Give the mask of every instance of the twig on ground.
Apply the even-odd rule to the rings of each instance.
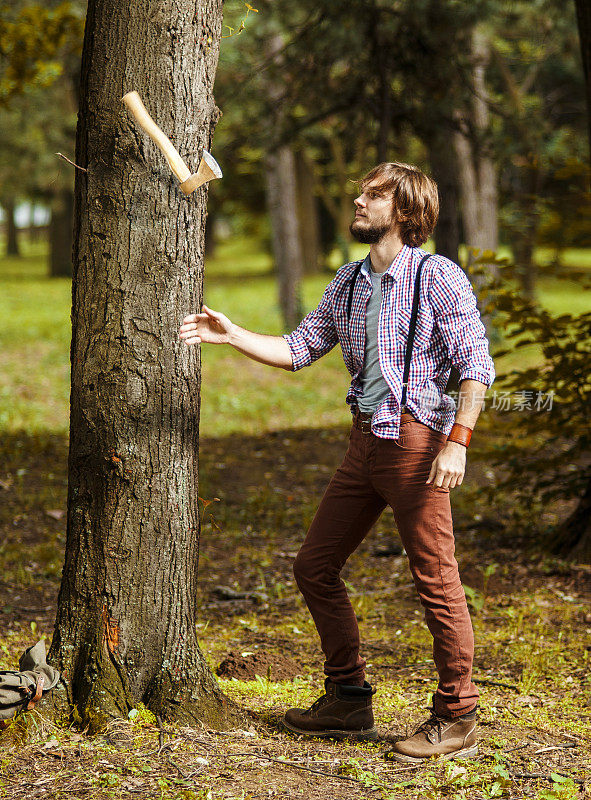
[[[519,715],[510,708],[507,706],[503,705],[499,705],[495,708],[500,708],[505,710],[507,711],[513,716],[517,719],[520,719]]]
[[[571,742],[559,745],[544,747],[534,752],[534,756],[542,753],[546,753],[552,751],[566,749],[575,748],[579,745],[574,742]]]
[[[472,678],[473,682],[478,684],[494,686],[498,687],[511,689],[519,693],[520,691],[518,686],[504,682],[496,681],[492,679],[484,678]]]
[[[529,746],[530,746],[531,742],[524,742],[514,747],[504,751],[505,753],[509,753],[517,751],[525,748]]]
[[[163,724],[162,720],[160,716],[156,715],[156,718],[159,732],[158,737],[159,745],[158,756],[161,753],[164,746],[164,733]]]
[[[191,773],[186,772],[175,762],[173,760],[169,754],[167,760],[179,773],[182,779],[188,779]]]
[[[550,781],[553,781],[552,775],[545,773],[539,773],[517,772],[509,771],[510,777],[517,779],[542,779]],[[562,777],[567,778],[580,785],[584,785],[585,781],[581,779],[570,776],[564,775],[561,773],[554,773]]]
[[[335,773],[329,773],[324,771],[318,770],[299,764],[295,762],[287,761],[264,754],[248,753],[249,756],[263,760],[271,761],[282,765],[292,767],[303,770],[326,777],[350,781],[363,785],[359,779],[349,776],[342,775]],[[245,756],[247,754],[241,753],[237,754],[223,754],[223,757]]]

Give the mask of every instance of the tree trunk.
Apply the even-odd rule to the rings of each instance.
[[[299,150],[294,153],[295,160],[300,246],[302,255],[303,271],[308,274],[313,274],[318,272],[320,268],[320,243],[318,202],[315,192],[315,184],[312,166],[305,152]]]
[[[542,178],[539,166],[539,159],[535,155],[530,157],[527,164],[521,168],[520,187],[515,193],[521,216],[521,223],[514,233],[514,249],[515,261],[525,295],[531,300],[535,300],[537,279],[537,268],[534,258],[534,251],[537,239],[539,220],[538,200],[542,186]]]
[[[6,224],[6,256],[19,256],[20,252],[18,238],[18,233],[15,221],[15,202],[12,200],[8,200],[3,203],[5,212]]]
[[[83,49],[76,154],[76,162],[89,172],[76,171],[71,365],[72,375],[66,556],[50,658],[65,677],[67,698],[75,718],[95,731],[113,717],[125,716],[140,701],[164,718],[216,726],[227,724],[232,706],[224,700],[198,646],[195,627],[199,529],[197,470],[200,367],[199,351],[178,341],[178,325],[184,314],[201,307],[206,188],[185,198],[160,151],[132,121],[120,99],[128,90],[137,89],[151,113],[195,171],[202,148],[209,148],[218,113],[212,98],[221,26],[221,0],[139,0],[135,3],[89,0]]]
[[[29,219],[28,234],[29,242],[32,243],[38,241],[38,232],[37,227],[35,224],[35,203],[31,201]]]
[[[581,563],[591,563],[591,480],[589,480],[587,487],[577,506],[572,513],[559,529],[553,543],[555,553],[575,560]]]
[[[476,28],[472,37],[472,50],[474,62],[473,77],[474,97],[470,116],[472,125],[466,124],[467,120],[460,117],[460,130],[454,134],[454,143],[458,166],[458,172],[462,204],[462,217],[466,245],[483,251],[488,250],[496,251],[498,247],[498,197],[496,172],[488,138],[490,118],[487,102],[488,93],[485,78],[486,68],[490,59],[490,50],[486,36]],[[468,132],[471,128],[474,132],[474,140],[469,139]]]
[[[342,140],[338,134],[330,137],[328,141],[336,191],[333,195],[324,180],[319,179],[316,183],[316,190],[333,222],[330,228],[334,228],[334,240],[340,252],[340,261],[347,264],[350,260],[350,245],[351,237],[349,229],[354,213],[354,208],[350,192],[350,165],[347,161]]]
[[[367,19],[369,23],[369,39],[378,82],[377,100],[378,114],[378,131],[376,147],[378,163],[387,162],[389,153],[389,140],[392,121],[392,94],[386,58],[386,45],[381,39],[381,32],[383,28],[380,7],[376,4],[371,4],[367,11]]]
[[[435,238],[436,252],[456,262],[458,261],[459,238],[458,209],[458,195],[457,172],[455,160],[453,156],[452,137],[452,132],[445,127],[441,126],[435,128],[429,139],[429,154],[432,176],[438,185],[440,204],[439,220],[435,232]]]
[[[279,282],[279,299],[285,325],[291,330],[301,321],[303,315],[300,291],[302,272],[302,257],[299,234],[295,163],[293,151],[288,147],[282,146],[266,155],[266,171],[267,197],[272,233],[273,254]]]
[[[283,118],[282,94],[280,85],[271,77],[267,85],[268,96],[272,106],[272,112],[269,117],[268,139],[271,144],[265,159],[265,172],[267,203],[271,228],[273,257],[279,286],[279,301],[285,326],[291,330],[299,323],[303,315],[301,299],[301,280],[303,272],[303,261],[298,218],[298,203],[296,169],[294,153],[291,147],[277,143],[276,132],[281,130]],[[284,43],[281,34],[273,33],[268,39],[266,49],[269,60],[280,66],[281,54]]]
[[[50,251],[49,256],[49,273],[51,277],[72,277],[72,247],[73,231],[74,197],[72,190],[64,189],[55,195],[52,201],[49,234]]]
[[[498,200],[497,177],[489,139],[490,116],[487,103],[488,93],[485,77],[490,58],[490,48],[487,36],[476,27],[472,35],[472,53],[474,65],[472,78],[474,91],[469,125],[467,116],[457,115],[459,129],[453,134],[458,171],[464,239],[467,246],[481,252],[490,251],[496,252],[498,248]],[[496,337],[492,315],[483,315],[482,320],[490,337]],[[491,276],[496,276],[498,272],[496,264],[478,265]],[[476,290],[480,290],[486,281],[486,276],[476,274],[473,278]],[[468,266],[473,261],[471,249],[468,256]]]
[[[591,152],[591,2],[588,0],[575,0],[576,8],[582,60],[585,78],[586,91],[589,146]]]

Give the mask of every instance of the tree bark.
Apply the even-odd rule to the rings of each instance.
[[[303,271],[308,274],[313,274],[318,272],[320,268],[320,245],[319,222],[318,200],[315,193],[315,184],[312,165],[304,151],[299,150],[294,153],[295,160],[300,246],[302,255]]]
[[[6,246],[6,256],[20,256],[20,251],[18,237],[18,232],[15,220],[15,202],[12,200],[8,200],[3,203],[5,212]]]
[[[51,206],[51,215],[49,229],[49,273],[51,277],[72,277],[72,253],[73,233],[74,199],[73,191],[69,189],[64,189],[54,196]]]
[[[458,218],[458,184],[456,162],[453,156],[452,137],[452,131],[443,126],[434,129],[429,138],[429,155],[433,179],[438,183],[440,206],[439,218],[435,232],[435,241],[437,253],[457,262],[460,240]]]
[[[300,289],[302,274],[302,256],[300,243],[294,154],[290,147],[282,146],[266,155],[266,173],[267,199],[272,232],[272,244],[279,285],[279,301],[285,325],[290,329],[296,327],[303,317]]]
[[[113,717],[125,716],[140,701],[164,718],[223,727],[231,717],[233,707],[223,698],[198,646],[195,627],[199,531],[197,469],[200,374],[200,352],[178,341],[178,326],[184,314],[201,306],[207,188],[185,198],[160,151],[129,117],[120,99],[130,89],[138,90],[151,114],[195,171],[203,148],[209,148],[218,113],[212,95],[221,27],[221,0],[138,0],[134,3],[89,0],[82,58],[76,161],[89,172],[76,171],[71,365],[72,375],[66,556],[50,658],[65,677],[65,692],[75,720],[96,730]]]

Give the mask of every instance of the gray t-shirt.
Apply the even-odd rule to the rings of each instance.
[[[363,370],[361,375],[362,395],[357,401],[360,411],[367,413],[373,413],[390,392],[389,388],[382,374],[379,361],[378,342],[378,329],[379,317],[382,299],[382,273],[375,273],[370,267],[369,271],[372,283],[372,294],[368,301],[366,309],[366,335]]]

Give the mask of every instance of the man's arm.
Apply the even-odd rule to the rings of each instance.
[[[185,341],[188,346],[203,342],[215,344],[229,344],[240,352],[261,363],[291,371],[293,367],[291,352],[289,345],[284,337],[258,334],[239,327],[230,321],[224,314],[214,311],[203,305],[203,313],[190,315],[184,318],[179,334],[179,338]]]
[[[246,330],[232,323],[226,316],[203,305],[203,313],[187,316],[183,321],[179,335],[188,345],[204,342],[216,344],[229,344],[237,350],[258,362],[292,371],[298,370],[309,365],[328,352],[336,345],[338,338],[333,317],[331,299],[335,283],[334,279],[326,288],[317,308],[309,313],[292,333],[281,336],[263,335]]]
[[[490,356],[485,328],[480,318],[475,295],[469,280],[459,266],[447,259],[442,259],[434,273],[430,294],[430,299],[437,325],[445,342],[450,360],[460,373],[460,388],[455,423],[469,429],[466,433],[473,430],[483,405],[485,393],[495,378],[494,364]],[[427,482],[446,490],[461,485],[465,471],[467,446],[449,440],[433,462]]]
[[[434,460],[426,483],[446,489],[454,488],[462,483],[465,471],[467,447],[456,442],[448,441]],[[455,423],[473,430],[483,405],[487,385],[475,380],[467,379],[462,381],[460,385]]]

